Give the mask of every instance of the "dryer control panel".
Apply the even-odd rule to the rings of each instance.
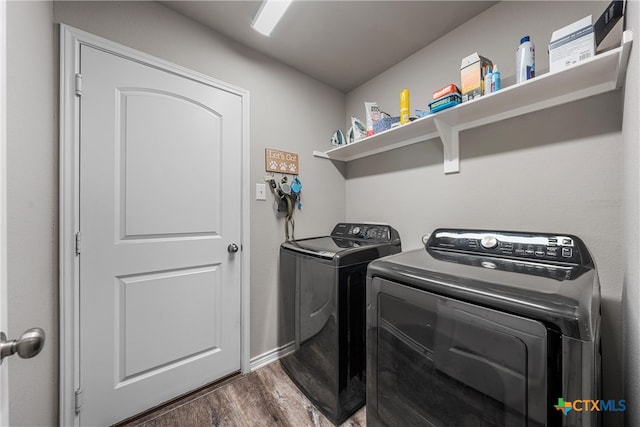
[[[437,229],[432,234],[426,244],[426,250],[444,251],[518,259],[524,259],[532,261],[559,262],[559,263],[584,266],[593,264],[591,258],[583,242],[575,236],[564,234],[477,230],[453,229]]]

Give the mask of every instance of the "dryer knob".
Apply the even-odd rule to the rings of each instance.
[[[481,245],[486,249],[492,249],[498,246],[498,241],[494,236],[490,235],[486,236],[484,236],[481,240]]]

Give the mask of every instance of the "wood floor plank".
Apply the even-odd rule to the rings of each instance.
[[[256,372],[262,383],[265,388],[271,391],[272,399],[276,401],[279,406],[286,409],[286,415],[289,425],[294,426],[301,426],[326,427],[333,426],[309,400],[299,390],[286,374],[278,361],[266,366]]]
[[[314,406],[289,378],[282,368],[279,362],[274,362],[253,372],[238,377],[221,387],[215,388],[210,393],[203,392],[191,400],[170,408],[160,408],[137,422],[123,424],[119,427],[197,427],[201,426],[226,427],[333,427],[332,423]],[[340,427],[366,427],[366,414],[364,406]]]
[[[278,402],[273,399],[270,391],[266,389],[260,380],[257,372],[250,373],[251,381],[235,383],[234,387],[225,390],[231,397],[248,423],[247,425],[266,426],[279,426],[288,427],[288,420],[285,411],[286,409],[279,406]]]
[[[196,400],[202,396],[209,394],[216,390],[242,378],[241,373],[235,373],[223,379],[205,386],[195,391],[182,396],[157,407],[112,426],[115,427],[132,427],[144,425],[148,421],[155,419],[167,413],[188,403]]]

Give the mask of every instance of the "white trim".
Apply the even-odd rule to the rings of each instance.
[[[274,349],[264,353],[251,359],[250,368],[251,366],[251,371],[258,369],[283,357],[291,353],[295,350],[295,341],[285,345]]]
[[[241,344],[241,369],[242,373],[246,373],[250,372],[250,299],[250,274],[251,268],[250,259],[250,226],[251,222],[250,211],[251,194],[250,161],[250,101],[249,92],[243,90],[242,95],[243,132],[242,139],[242,170],[241,174],[242,184],[242,196],[241,203],[242,207],[241,218],[241,251],[242,255],[241,278],[241,329],[242,333]]]
[[[7,106],[6,102],[7,88],[7,72],[6,68],[7,56],[6,0],[0,0],[0,175],[0,290],[0,330],[6,333],[8,332],[7,301],[6,248],[7,243],[6,212],[6,201],[7,175],[6,171],[7,117]],[[7,362],[1,366],[0,381],[0,426],[9,425],[8,372]]]
[[[244,374],[250,371],[250,256],[250,182],[250,142],[249,91],[116,43],[66,25],[60,24],[60,160],[60,190],[59,194],[60,212],[60,234],[59,239],[60,277],[60,424],[67,426],[78,425],[79,420],[75,413],[75,391],[79,385],[78,307],[79,285],[79,265],[75,250],[75,236],[79,222],[79,187],[78,172],[79,168],[78,145],[79,102],[75,89],[75,76],[79,71],[79,45],[86,45],[197,81],[237,95],[241,97],[243,115],[242,142],[242,174],[241,253],[241,369]]]

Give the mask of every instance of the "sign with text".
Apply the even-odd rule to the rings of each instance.
[[[293,153],[267,148],[265,151],[265,168],[267,172],[276,172],[295,175],[299,174],[298,155],[297,153]]]

